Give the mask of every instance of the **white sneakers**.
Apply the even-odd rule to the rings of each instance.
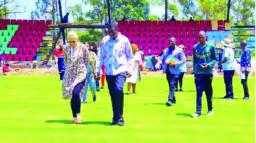
[[[192,118],[196,118],[200,116],[200,114],[196,112],[196,114],[195,112],[192,116]]]
[[[192,116],[192,118],[196,118],[202,115],[200,114],[196,112],[196,114],[195,112]],[[210,116],[214,114],[213,110],[207,112],[207,116]]]
[[[214,114],[213,110],[209,111],[208,111],[207,115],[210,116]]]

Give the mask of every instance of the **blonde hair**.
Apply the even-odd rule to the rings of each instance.
[[[135,54],[138,50],[138,46],[136,44],[132,44],[131,46],[133,54]]]
[[[78,36],[74,31],[70,31],[69,33],[68,31],[67,38],[68,40],[72,38],[77,39],[78,41]]]

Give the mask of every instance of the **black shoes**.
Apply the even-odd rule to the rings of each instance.
[[[124,122],[123,118],[121,118],[117,121],[111,121],[113,122],[109,125],[115,125],[124,126],[125,123]]]
[[[93,102],[97,101],[96,100],[96,95],[94,95],[93,98]]]

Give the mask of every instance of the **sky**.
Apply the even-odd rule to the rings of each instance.
[[[11,17],[9,18],[16,19],[30,19],[30,14],[35,8],[35,4],[36,0],[14,0],[14,3],[10,5],[7,6],[13,9],[16,13],[11,15]],[[62,5],[63,9],[73,6],[77,4],[81,4],[82,3],[81,0],[66,0],[62,0]],[[164,13],[164,6],[162,7],[152,7],[150,13],[150,14],[155,15],[163,15]],[[66,13],[66,11],[63,11],[63,13]],[[66,1],[66,3],[64,2]]]
[[[14,4],[9,5],[10,8],[11,6],[16,13],[17,11],[17,13],[12,15],[11,18],[24,19],[30,19],[30,15],[31,11],[32,11],[36,8],[35,4],[36,0],[14,0]],[[66,0],[66,6],[65,4],[65,0],[62,0],[62,5],[65,10],[65,6],[70,7],[68,6],[72,6],[78,3],[81,3],[81,0],[75,0],[69,1],[71,0]],[[64,10],[63,13],[66,13]]]

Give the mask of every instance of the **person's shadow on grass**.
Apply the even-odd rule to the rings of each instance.
[[[216,97],[212,97],[213,99],[224,100],[228,101],[228,100],[232,101],[233,100],[237,100],[237,98],[229,99],[225,99],[224,97],[218,96],[214,96]]]
[[[187,117],[191,118],[193,116],[191,114],[187,113],[177,113],[176,115],[180,116]]]
[[[84,121],[80,124],[85,125],[110,125],[110,122],[104,121]],[[53,123],[68,124],[74,124],[71,120],[67,120],[64,119],[60,120],[46,120],[46,123],[52,123],[55,124]]]

